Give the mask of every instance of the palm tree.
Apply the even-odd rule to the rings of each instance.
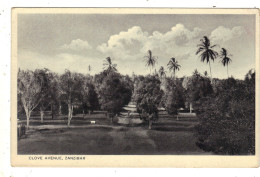
[[[113,71],[117,71],[116,67],[117,65],[112,63],[112,61],[110,57],[107,57],[105,61],[104,59],[103,68],[103,69],[109,72]]]
[[[215,60],[218,55],[218,53],[212,49],[218,45],[212,45],[211,47],[210,41],[207,36],[204,36],[203,39],[199,40],[202,42],[196,46],[199,47],[196,53],[196,55],[200,53],[201,53],[200,57],[202,62],[207,61],[205,62],[209,63],[211,79],[212,79],[212,77],[210,61],[211,59],[214,63],[214,58]]]
[[[232,60],[230,60],[232,59],[228,57],[233,55],[228,54],[227,50],[224,48],[222,48],[220,56],[221,60],[222,58],[221,62],[225,68],[226,65],[227,67],[227,74],[229,78],[228,67],[228,66]]]
[[[176,70],[179,70],[180,68],[181,67],[175,59],[176,58],[172,57],[167,65],[169,70],[172,71],[173,71],[174,76],[175,78],[175,74]]]
[[[160,78],[166,77],[166,71],[165,71],[163,66],[161,66],[159,70],[159,74]]]
[[[144,60],[147,67],[150,67],[150,73],[151,75],[151,70],[155,65],[157,61],[157,57],[156,57],[152,55],[152,51],[150,50],[149,49],[146,56],[144,56]]]

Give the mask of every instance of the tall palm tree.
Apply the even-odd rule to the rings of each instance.
[[[116,67],[117,65],[112,63],[112,61],[110,57],[107,57],[105,61],[104,59],[103,68],[103,69],[109,72],[113,71],[117,71]]]
[[[163,66],[161,66],[159,70],[159,74],[160,78],[166,77],[166,71],[165,71]]]
[[[228,54],[227,50],[224,48],[221,49],[220,58],[222,59],[221,62],[225,68],[226,65],[227,67],[227,74],[229,78],[228,67],[228,66],[232,60],[230,60],[232,59],[228,57],[233,55]]]
[[[174,57],[172,57],[168,63],[167,65],[169,70],[172,71],[173,71],[174,76],[173,74],[174,78],[175,76],[176,69],[177,70],[179,70],[181,66],[180,66]]]
[[[212,45],[211,47],[210,41],[207,36],[204,36],[203,39],[199,40],[202,42],[196,46],[199,47],[196,53],[196,55],[200,53],[200,57],[202,62],[207,61],[205,62],[209,63],[211,79],[212,79],[212,77],[210,61],[211,59],[214,63],[214,59],[216,59],[218,55],[218,53],[212,49],[218,45]]]
[[[152,51],[150,50],[149,49],[146,56],[144,56],[144,60],[147,67],[150,67],[150,73],[151,75],[151,70],[155,65],[157,61],[157,57],[156,57],[152,55]]]

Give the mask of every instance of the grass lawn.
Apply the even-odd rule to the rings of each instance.
[[[103,154],[132,154],[130,155],[139,154],[178,154],[182,155],[189,154],[209,154],[206,153],[195,145],[195,138],[193,135],[193,127],[196,123],[196,121],[190,120],[177,121],[174,119],[159,119],[159,122],[155,123],[152,130],[148,130],[147,127],[140,126],[136,127],[131,127],[110,125],[107,121],[105,124],[90,125],[86,124],[79,126],[76,122],[72,123],[70,128],[68,128],[64,125],[55,124],[51,125],[41,125],[35,124],[32,128],[23,138],[18,141],[18,154],[62,154],[66,155],[73,154],[82,154],[86,155]]]

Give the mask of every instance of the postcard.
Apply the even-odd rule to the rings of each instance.
[[[12,12],[11,107],[11,158],[12,166],[35,167],[259,167],[259,9],[181,9],[159,8],[13,8]]]

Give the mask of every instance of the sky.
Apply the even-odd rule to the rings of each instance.
[[[32,70],[36,69],[47,68],[53,71],[61,74],[67,69],[75,72],[95,74],[103,71],[103,64],[106,57],[111,57],[113,63],[117,64],[118,73],[132,75],[132,73],[145,75],[150,73],[150,69],[145,66],[144,57],[149,49],[157,59],[155,69],[158,71],[161,66],[165,67],[168,76],[171,74],[167,68],[167,64],[172,57],[176,58],[181,67],[176,73],[177,77],[190,76],[196,68],[200,73],[209,72],[209,64],[201,62],[199,55],[195,54],[201,39],[204,36],[208,36],[212,45],[219,44],[215,49],[218,53],[223,46],[228,52],[232,61],[229,66],[229,74],[236,78],[243,79],[245,75],[250,69],[255,68],[255,15],[225,15],[161,14],[72,14],[18,14],[18,67],[22,69],[28,69]],[[226,68],[221,63],[219,57],[211,65],[213,78],[227,78],[227,73]],[[88,71],[89,64],[93,70]]]

